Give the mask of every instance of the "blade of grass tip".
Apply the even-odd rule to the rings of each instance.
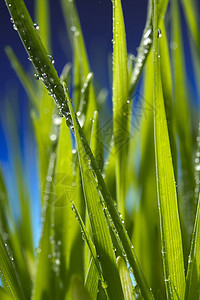
[[[84,192],[87,208],[92,230],[93,234],[94,242],[99,260],[100,261],[103,272],[107,285],[107,290],[109,297],[117,299],[123,298],[123,296],[120,279],[117,270],[116,262],[109,230],[101,204],[97,190],[97,183],[94,178],[93,173],[91,169],[88,156],[82,144],[82,140],[79,133],[79,128],[77,124],[77,120],[72,107],[71,102],[66,92],[68,103],[74,126],[74,130],[76,139],[79,158],[79,162],[80,166]]]
[[[153,296],[149,287],[148,286],[147,282],[140,265],[135,254],[135,251],[124,226],[117,210],[103,179],[102,175],[97,166],[96,162],[89,146],[76,117],[74,117],[73,122],[74,123],[70,126],[73,130],[75,124],[78,128],[77,135],[79,139],[81,139],[84,150],[90,161],[92,169],[96,175],[98,182],[98,187],[99,191],[102,195],[103,199],[105,202],[105,206],[110,214],[113,224],[115,228],[115,234],[117,234],[120,239],[128,259],[129,263],[132,268],[137,282],[141,289],[143,296],[147,299],[152,299]],[[66,95],[67,101],[71,104],[69,96],[66,89]],[[74,115],[73,109],[71,112]]]
[[[7,46],[5,49],[5,51],[10,61],[12,66],[21,82],[28,95],[33,106],[36,110],[36,113],[39,109],[39,106],[38,97],[37,97],[31,81],[25,72],[19,61],[16,56],[11,47]]]
[[[174,94],[176,119],[176,123],[178,140],[180,147],[181,178],[183,185],[182,193],[180,193],[180,204],[183,210],[185,222],[185,228],[187,229],[188,237],[188,242],[191,236],[195,217],[196,205],[194,202],[195,194],[194,196],[195,186],[194,170],[193,155],[193,143],[192,120],[190,113],[190,108],[188,100],[190,98],[188,94],[187,87],[187,81],[185,64],[184,49],[182,40],[181,21],[180,17],[179,4],[177,0],[173,0],[171,5],[172,13],[172,46],[174,45],[171,50],[172,58],[172,63],[174,75]],[[187,247],[190,245],[186,242],[185,245]],[[182,87],[180,90],[180,86]]]
[[[46,49],[49,51],[51,50],[51,44],[50,25],[50,15],[49,4],[49,0],[45,0],[41,1],[40,0],[36,0],[35,3],[35,9],[36,21],[36,25],[38,22],[39,26],[39,33],[42,41]],[[49,58],[53,60],[53,57],[51,57]]]
[[[162,84],[163,93],[165,105],[166,115],[168,127],[170,144],[171,148],[173,165],[174,168],[175,178],[177,182],[177,158],[176,139],[175,135],[176,135],[174,115],[173,116],[174,107],[172,89],[172,76],[170,60],[169,51],[168,47],[167,34],[165,28],[164,20],[163,18],[160,22],[159,26],[162,35],[159,44],[160,54],[162,58],[161,61],[161,72]]]
[[[113,127],[114,141],[116,164],[116,175],[117,199],[118,209],[124,218],[125,216],[125,201],[127,185],[126,183],[127,163],[127,157],[129,140],[130,130],[131,107],[128,100],[128,80],[127,57],[126,40],[124,24],[123,14],[120,0],[113,0],[113,95],[112,99],[113,103]]]
[[[128,300],[136,300],[136,296],[135,295],[133,286],[128,270],[125,262],[123,258],[119,256],[117,259],[117,262],[119,270],[121,280],[124,294],[125,299]]]
[[[199,13],[198,4],[195,0],[193,1],[181,0],[182,6],[183,4],[183,9],[187,23],[190,33],[195,44],[195,46],[199,54],[200,54],[200,44],[199,25],[199,18],[200,14]]]
[[[167,296],[171,299],[184,299],[185,287],[185,281],[184,266],[182,242],[179,219],[177,200],[175,184],[169,139],[162,89],[160,73],[160,61],[158,49],[159,38],[158,19],[157,1],[154,0],[154,28],[153,41],[154,45],[153,66],[153,91],[154,107],[155,111],[154,116],[155,152],[157,177],[158,204],[160,219],[160,224],[163,260],[165,280]]]
[[[9,294],[0,286],[0,299],[5,300],[10,300],[15,299]]]
[[[13,265],[12,262],[13,257],[10,257],[7,251],[6,246],[3,241],[1,235],[0,236],[0,265],[1,277],[6,284],[12,295],[15,299],[26,299],[25,294],[24,296],[23,291],[19,281],[18,276],[16,273]]]
[[[148,2],[148,4],[147,19],[145,27],[142,38],[140,44],[138,48],[138,53],[136,59],[135,57],[135,62],[129,87],[129,98],[131,98],[133,94],[141,74],[147,57],[152,46],[153,36],[153,26],[152,19],[153,21],[152,1],[150,0]],[[164,17],[165,13],[169,0],[160,0],[158,4],[158,20],[160,20]]]

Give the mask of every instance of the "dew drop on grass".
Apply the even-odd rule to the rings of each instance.
[[[57,135],[55,134],[51,134],[50,136],[50,140],[53,142],[57,140]]]
[[[54,125],[60,125],[62,121],[62,118],[56,115],[53,116],[53,121]]]
[[[10,18],[11,23],[15,23],[14,22],[13,18]]]
[[[157,38],[160,38],[162,36],[161,29],[159,27],[157,33]]]
[[[17,31],[17,28],[15,24],[13,24],[13,29]]]
[[[108,287],[108,285],[106,281],[102,281],[101,284],[103,289],[107,289]]]
[[[36,74],[35,72],[34,77],[36,80],[39,80],[40,76],[39,78],[39,74]]]
[[[151,29],[150,27],[149,30],[148,28],[145,34],[144,33],[144,38],[147,39],[150,35],[152,30]]]
[[[47,55],[48,58],[53,65],[55,62],[55,61],[52,55]]]
[[[39,25],[36,23],[34,23],[33,26],[36,30],[39,30]]]

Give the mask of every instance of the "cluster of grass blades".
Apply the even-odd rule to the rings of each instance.
[[[200,140],[197,123],[192,116],[199,118],[199,113],[195,114],[190,99],[184,55],[183,38],[179,8],[183,9],[189,36],[189,43],[195,74],[199,75],[200,39],[198,25],[198,1],[186,1],[149,0],[146,23],[136,59],[127,53],[125,29],[121,0],[112,0],[113,16],[113,115],[107,122],[103,118],[106,103],[102,108],[103,92],[96,96],[93,80],[80,23],[74,0],[60,0],[73,54],[73,63],[65,65],[59,78],[54,66],[54,59],[51,53],[49,6],[48,0],[35,0],[37,24],[32,21],[23,0],[5,0],[14,27],[17,31],[35,69],[33,79],[26,73],[11,48],[7,47],[5,51],[30,100],[30,116],[33,126],[38,156],[41,215],[41,232],[39,244],[34,251],[30,193],[28,189],[21,156],[15,115],[9,105],[5,108],[9,126],[9,136],[15,149],[12,154],[17,193],[14,206],[18,206],[18,215],[15,214],[3,168],[0,168],[0,299],[72,299],[77,300],[88,299],[200,299],[200,206],[199,202],[200,170]],[[141,92],[135,93],[141,74],[143,75]],[[109,144],[105,138],[109,134]]]

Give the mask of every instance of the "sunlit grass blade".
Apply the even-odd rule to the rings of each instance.
[[[9,47],[9,46],[5,48],[6,53],[10,61],[12,66],[15,71],[28,95],[33,106],[36,110],[36,113],[39,109],[39,103],[37,95],[35,92],[33,85],[30,79],[25,72],[19,61],[13,51],[11,47]]]
[[[126,183],[127,157],[128,150],[129,134],[130,126],[129,124],[131,116],[131,107],[128,102],[128,79],[127,56],[126,41],[124,23],[123,14],[121,4],[121,0],[113,0],[113,95],[112,99],[113,103],[113,126],[114,142],[116,162],[116,174],[117,198],[118,208],[123,217],[125,216],[125,209]]]
[[[83,146],[76,117],[74,113],[70,99],[66,92],[66,97],[68,97],[68,103],[73,122],[74,129],[77,145],[78,153],[84,192],[87,208],[92,230],[94,242],[99,260],[102,268],[103,274],[107,284],[107,290],[109,297],[117,299],[121,299],[123,297],[119,275],[117,269],[116,260],[113,249],[111,238],[109,232],[108,226],[102,209],[101,204],[97,190],[97,182],[95,181],[93,173],[89,165],[89,157]]]
[[[97,178],[98,182],[99,191],[101,192],[102,196],[111,218],[114,227],[115,233],[117,233],[128,259],[129,263],[132,268],[137,282],[141,290],[143,295],[148,299],[152,299],[153,297],[150,288],[149,288],[145,277],[137,258],[132,244],[130,240],[126,230],[113,201],[103,179],[102,175],[99,170],[93,155],[85,137],[79,124],[76,118],[74,118],[75,124],[71,124],[72,129],[75,125],[78,127],[78,131],[79,137],[82,141],[84,149],[84,152],[87,156],[90,161],[91,166]],[[66,90],[66,95],[69,104],[70,99]],[[73,115],[75,113],[72,111]]]
[[[181,201],[180,205],[183,210],[185,223],[185,227],[188,233],[188,241],[192,232],[195,215],[196,207],[196,203],[194,203],[194,195],[195,185],[194,174],[193,151],[193,143],[192,120],[188,99],[189,99],[188,95],[185,60],[182,36],[180,15],[179,8],[179,4],[177,0],[174,0],[171,7],[172,11],[172,45],[176,45],[172,49],[172,63],[174,75],[174,97],[175,103],[176,125],[177,131],[178,141],[180,145],[180,158],[182,187],[182,191],[180,191]],[[184,245],[188,247],[190,245]]]
[[[160,224],[163,260],[166,289],[167,296],[170,299],[184,299],[185,287],[185,282],[184,265],[182,243],[181,233],[179,219],[176,190],[173,167],[172,163],[169,139],[163,95],[161,82],[160,69],[160,60],[158,52],[159,35],[158,28],[158,18],[157,1],[154,0],[154,33],[153,37],[154,47],[153,57],[154,61],[154,70],[153,75],[154,87],[153,91],[154,105],[155,112],[154,113],[154,124],[155,146],[156,167],[157,177],[158,203],[160,218]]]
[[[135,300],[136,298],[134,291],[133,286],[128,270],[125,262],[123,258],[119,256],[117,259],[117,262],[119,270],[121,280],[124,294],[125,299],[128,300]]]

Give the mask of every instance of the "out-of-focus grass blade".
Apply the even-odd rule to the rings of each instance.
[[[198,203],[196,217],[193,234],[189,258],[188,261],[188,265],[186,281],[186,286],[185,299],[191,300],[194,299],[199,299],[200,295],[200,285],[199,287],[200,281],[200,197]]]
[[[147,57],[151,48],[153,39],[153,24],[152,22],[153,18],[152,1],[150,0],[148,2],[148,12],[147,19],[145,27],[140,44],[138,48],[138,53],[136,59],[135,57],[135,62],[130,82],[129,91],[129,96],[130,98],[133,94],[141,74]],[[169,1],[167,0],[162,0],[158,2],[158,20],[160,20],[164,17],[167,6]]]
[[[92,300],[92,299],[89,294],[87,290],[84,286],[80,279],[77,275],[73,275],[71,279],[72,298],[72,300]]]
[[[191,35],[199,54],[200,54],[200,42],[199,25],[199,16],[200,16],[198,8],[198,3],[194,0],[189,1],[185,0],[181,0],[182,5],[183,3],[183,8],[184,12],[190,32]]]
[[[5,300],[10,300],[15,299],[9,294],[0,286],[0,299]]]
[[[0,236],[0,270],[3,275],[3,279],[4,279],[11,293],[15,299],[20,299],[18,300],[25,299],[26,299],[26,297],[23,292],[17,273],[15,271],[14,266],[12,263],[12,257],[9,257],[6,247],[6,246],[3,241],[1,235]]]
[[[114,142],[116,162],[116,175],[117,197],[118,208],[120,213],[125,217],[125,205],[126,187],[127,157],[129,138],[129,134],[130,126],[129,124],[131,116],[131,107],[128,100],[128,80],[127,57],[126,40],[124,24],[123,14],[120,0],[113,0],[113,99],[112,97],[113,105],[113,126]]]
[[[135,277],[141,289],[143,295],[148,299],[152,299],[153,296],[149,287],[148,286],[147,282],[140,265],[135,254],[135,252],[122,221],[117,210],[103,179],[101,173],[98,168],[95,160],[90,148],[79,124],[77,118],[74,116],[73,123],[70,127],[71,127],[73,131],[76,124],[78,128],[79,139],[81,139],[84,150],[83,154],[85,153],[88,158],[90,162],[91,166],[95,174],[98,182],[99,192],[101,192],[102,196],[111,218],[114,229],[123,246],[124,249],[131,267],[132,267]],[[66,97],[71,106],[69,95],[68,95],[66,89]],[[75,112],[71,111],[73,116]],[[74,122],[76,122],[75,126]]]
[[[182,243],[181,233],[179,219],[177,200],[173,168],[171,154],[169,139],[164,103],[160,73],[160,66],[158,50],[159,31],[158,30],[158,18],[157,1],[154,0],[154,32],[153,36],[154,48],[154,75],[153,73],[154,85],[153,94],[155,111],[154,116],[155,151],[157,178],[158,200],[160,219],[161,238],[165,280],[167,296],[171,299],[184,299],[185,287],[185,282],[184,265]]]
[[[80,166],[82,179],[85,198],[93,235],[94,242],[99,260],[102,268],[103,274],[107,284],[107,290],[109,297],[117,299],[121,299],[123,296],[120,279],[117,270],[116,261],[114,253],[111,239],[107,223],[104,215],[99,197],[97,190],[97,182],[95,181],[93,173],[90,167],[90,163],[89,158],[83,146],[76,117],[74,113],[70,99],[66,92],[66,97],[68,97],[68,104],[72,118],[73,122],[75,135],[76,139],[79,158],[79,162]]]
[[[181,176],[183,188],[182,193],[180,190],[183,209],[184,212],[185,226],[188,232],[188,241],[192,232],[196,208],[194,201],[195,180],[194,177],[193,150],[192,122],[191,118],[189,105],[188,101],[187,84],[186,71],[185,66],[184,49],[182,40],[181,23],[179,11],[179,4],[177,0],[174,0],[171,7],[172,11],[172,45],[175,45],[172,48],[172,60],[174,75],[174,98],[175,102],[176,124],[178,140],[180,147]],[[187,248],[190,245],[186,245]]]
[[[127,300],[135,300],[136,298],[134,291],[133,286],[128,270],[125,262],[123,258],[119,256],[117,259],[117,262],[119,270],[121,281],[122,282],[122,286],[124,294],[124,298]]]
[[[39,31],[41,39],[46,49],[49,50],[51,49],[51,45],[50,28],[49,4],[49,0],[45,0],[41,1],[40,0],[36,0],[35,3],[35,11],[36,19],[37,23],[36,23],[39,27]]]
[[[31,81],[25,72],[23,68],[18,60],[11,47],[7,46],[5,49],[7,55],[10,61],[12,66],[20,80],[29,97],[31,102],[34,108],[35,106],[36,112],[39,110],[39,103],[37,95],[34,90],[33,85]]]

